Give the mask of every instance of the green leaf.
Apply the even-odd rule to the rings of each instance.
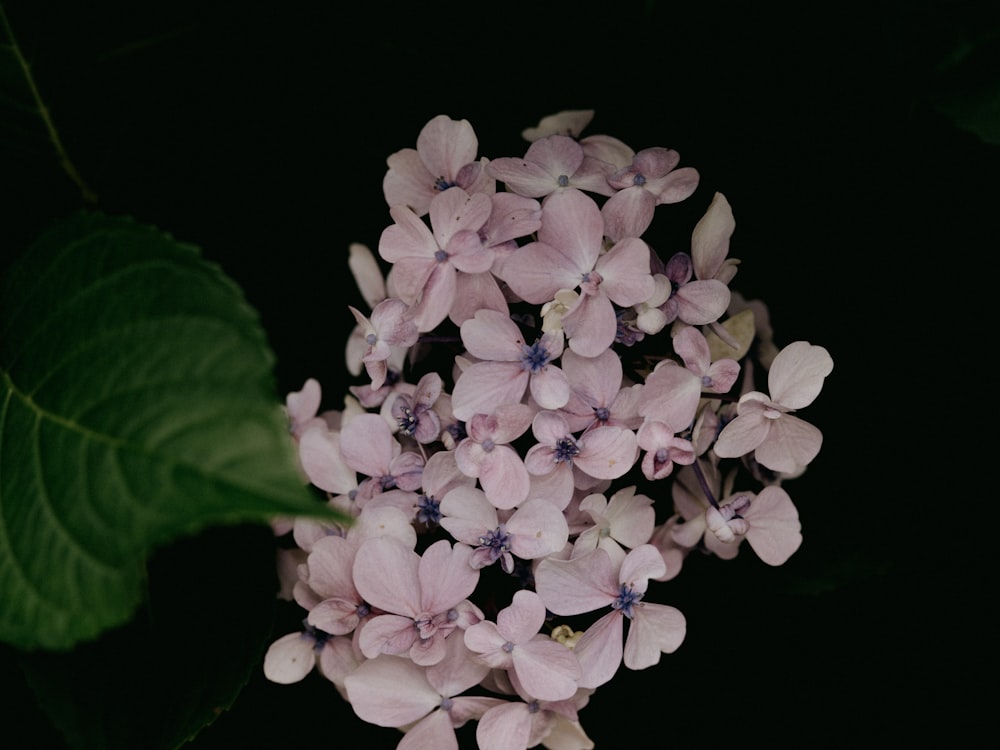
[[[273,638],[272,629],[278,609],[274,537],[267,528],[242,526],[211,529],[193,538],[181,540],[154,554],[150,561],[149,601],[132,621],[66,653],[40,652],[19,655],[16,661],[38,704],[70,748],[116,750],[167,750],[181,746],[233,705],[254,670],[260,670],[264,651]]]
[[[272,381],[273,357],[256,314],[235,284],[191,246],[128,219],[82,212],[50,230],[28,249],[0,286],[0,591],[0,639],[21,648],[64,649],[129,620],[142,598],[147,554],[157,546],[212,525],[266,520],[280,515],[333,515],[311,495],[298,473],[285,418]]]
[[[929,95],[932,104],[958,127],[973,134],[986,144],[1000,145],[1000,76],[997,72],[1000,64],[1000,28],[993,26],[979,27],[974,35],[969,32],[960,34],[946,57],[940,61]]]

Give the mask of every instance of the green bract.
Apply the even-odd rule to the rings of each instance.
[[[132,220],[82,212],[54,227],[25,251],[0,286],[0,592],[0,639],[21,648],[65,649],[128,620],[143,597],[144,563],[150,551],[172,539],[217,524],[264,521],[275,516],[323,513],[300,479],[272,373],[273,357],[256,315],[236,285],[192,247]]]

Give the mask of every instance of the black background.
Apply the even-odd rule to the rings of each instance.
[[[651,241],[679,249],[716,190],[727,195],[737,219],[731,254],[743,261],[732,287],[768,302],[779,345],[802,338],[829,348],[836,365],[819,398],[802,415],[824,430],[825,446],[805,475],[787,485],[803,519],[805,543],[785,567],[770,570],[745,549],[734,563],[695,558],[658,599],[679,606],[689,621],[682,648],[645,673],[622,673],[599,690],[580,718],[598,748],[723,745],[820,746],[875,739],[914,742],[972,737],[995,682],[989,638],[995,481],[991,479],[993,302],[986,290],[993,268],[999,148],[958,127],[934,105],[970,83],[943,66],[998,25],[988,3],[887,2],[842,4],[616,2],[612,3],[370,4],[116,3],[3,3],[71,156],[108,213],[131,215],[199,246],[240,284],[261,318],[277,357],[277,399],[314,376],[323,383],[327,408],[338,408],[345,384],[342,341],[353,322],[345,306],[357,298],[345,265],[349,242],[375,246],[389,219],[380,188],[388,154],[414,144],[421,126],[437,113],[470,120],[486,157],[522,154],[521,129],[560,109],[593,108],[597,113],[586,133],[608,133],[636,148],[669,146],[702,174],[699,189],[685,204],[659,208]],[[294,686],[271,685],[257,672],[237,702],[190,745],[197,748],[354,744],[392,748],[399,734],[364,725],[319,676]],[[49,160],[49,153],[6,152],[17,184],[5,197],[5,261],[50,220],[81,205],[75,186]],[[16,721],[49,742],[43,718],[15,700]],[[274,636],[298,617],[283,610]]]

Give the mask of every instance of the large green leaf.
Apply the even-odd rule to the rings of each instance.
[[[270,642],[278,606],[273,534],[261,526],[214,527],[192,538],[181,539],[151,556],[148,601],[127,625],[109,631],[67,653],[40,652],[16,655],[14,661],[42,712],[34,721],[33,735],[45,738],[43,723],[49,721],[54,730],[43,745],[48,748],[68,747],[83,750],[171,750],[180,746],[232,706],[253,672],[260,669],[264,651]]]
[[[272,376],[273,357],[256,315],[234,283],[192,247],[132,220],[82,212],[52,229],[29,248],[0,286],[0,592],[0,639],[22,648],[66,648],[128,620],[143,597],[144,561],[155,546],[214,524],[266,520],[277,515],[326,513],[301,481]]]

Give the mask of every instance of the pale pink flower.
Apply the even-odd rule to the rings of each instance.
[[[364,662],[345,679],[346,693],[354,711],[361,719],[375,725],[398,728],[405,732],[396,750],[459,750],[455,730],[471,720],[479,719],[488,708],[503,703],[503,699],[481,696],[463,696],[464,692],[479,683],[489,671],[488,667],[475,660],[459,636],[448,640],[446,653],[438,664],[424,668],[403,657],[382,655]]]
[[[688,465],[695,461],[695,453],[690,440],[678,436],[671,427],[657,420],[646,420],[640,427],[637,433],[639,448],[645,452],[641,464],[643,475],[650,480],[663,479],[671,474],[675,464]]]
[[[411,548],[416,546],[416,533],[407,515],[395,508],[367,508],[343,536],[328,536],[316,541],[307,559],[304,581],[321,601],[311,608],[306,621],[312,626],[334,635],[345,635],[353,632],[371,613],[371,609],[358,592],[353,581],[353,567],[358,548],[366,539],[381,536],[392,536]]]
[[[457,487],[444,496],[440,505],[441,514],[440,525],[456,540],[475,548],[469,564],[476,569],[484,568],[499,560],[504,571],[509,574],[514,571],[514,557],[524,560],[539,559],[560,550],[566,545],[569,535],[568,525],[560,509],[546,498],[535,498],[527,500],[501,520],[496,507],[492,505],[480,489],[468,487]]]
[[[714,447],[715,454],[722,458],[743,456],[753,451],[757,462],[775,472],[792,473],[800,471],[816,457],[822,444],[822,433],[814,426],[793,415],[795,411],[811,404],[822,388],[824,379],[833,370],[833,361],[826,349],[799,340],[782,349],[775,358],[768,373],[768,387],[770,395],[756,391],[745,393],[739,401],[737,416],[721,430]]]
[[[375,257],[366,245],[359,243],[350,243],[348,265],[369,311],[373,309],[377,304],[391,296],[387,290],[386,281]],[[363,368],[363,359],[369,348],[364,325],[356,324],[348,336],[345,346],[345,358],[348,371],[353,375],[358,376]],[[397,349],[393,358],[398,359],[398,352],[402,350]]]
[[[610,606],[612,610],[589,627],[573,649],[584,671],[579,686],[594,688],[609,681],[623,662],[628,669],[643,669],[658,663],[661,653],[671,653],[679,647],[685,636],[686,622],[682,613],[676,608],[643,600],[649,580],[665,574],[665,564],[657,548],[648,543],[630,550],[617,569],[606,551],[599,549],[567,561],[548,558],[539,563],[535,572],[536,590],[547,608],[556,615],[572,616]],[[623,652],[624,621],[627,617],[630,621]]]
[[[424,459],[418,452],[404,451],[392,433],[391,428],[384,418],[378,414],[364,413],[354,418],[343,427],[340,438],[340,453],[349,468],[365,476],[358,488],[358,501],[362,502],[385,490],[398,488],[405,490],[415,490],[420,487]]]
[[[363,410],[379,408],[393,394],[406,389],[407,384],[402,375],[404,364],[410,350],[397,347],[393,347],[389,358],[386,362],[386,371],[385,380],[379,388],[372,388],[371,383],[349,386],[348,390]]]
[[[421,130],[416,141],[416,149],[408,148],[396,152],[388,157],[387,162],[389,168],[383,179],[383,191],[386,202],[390,207],[398,205],[408,206],[419,216],[426,215],[433,197],[456,185],[471,193],[483,193],[492,194],[495,190],[495,182],[485,173],[484,168],[488,161],[485,157],[477,161],[478,140],[470,123],[466,120],[454,120],[445,115],[438,115],[430,120]]]
[[[607,182],[616,191],[606,202],[601,210],[605,226],[605,234],[612,243],[627,237],[640,237],[651,224],[656,205],[677,203],[691,196],[699,184],[699,174],[693,167],[676,168],[681,158],[676,150],[654,147],[641,150],[633,156],[632,163],[608,176]]]
[[[663,423],[672,433],[680,433],[690,427],[696,414],[701,397],[702,383],[700,378],[688,369],[670,360],[662,360],[646,378],[642,388],[639,412],[645,421],[657,421]]]
[[[732,559],[738,554],[738,545],[724,543],[708,531],[705,512],[711,505],[705,493],[707,488],[713,499],[727,496],[731,493],[735,478],[735,471],[729,473],[724,482],[717,465],[707,461],[700,461],[700,465],[704,488],[692,466],[685,466],[677,473],[671,486],[671,494],[675,510],[674,522],[669,531],[671,538],[681,549],[690,550],[702,544],[706,550],[723,559]]]
[[[572,699],[557,701],[544,701],[521,695],[522,701],[506,701],[488,709],[479,720],[476,729],[476,739],[479,750],[526,750],[540,745],[551,750],[591,750],[595,745],[584,732],[577,719],[577,703]]]
[[[387,373],[387,362],[392,355],[394,347],[405,349],[416,343],[419,333],[417,327],[411,318],[409,309],[406,303],[396,298],[389,298],[376,305],[369,318],[353,307],[349,308],[362,332],[368,349],[361,359],[371,380],[371,389],[378,390],[385,381]]]
[[[707,340],[702,332],[695,327],[684,326],[672,338],[674,351],[682,358],[687,369],[700,378],[702,391],[721,394],[728,393],[739,377],[740,367],[736,360],[729,358],[720,359],[713,362]]]
[[[317,416],[322,398],[321,387],[318,381],[312,377],[305,381],[301,390],[288,393],[286,397],[285,410],[289,425],[289,432],[297,440],[306,427],[319,423],[325,424],[322,418]]]
[[[456,461],[459,468],[464,474],[478,479],[489,501],[497,508],[510,509],[526,499],[530,486],[530,478],[520,455],[509,444],[526,432],[534,415],[534,411],[526,405],[518,403],[498,406],[491,415],[475,414],[466,423],[467,438],[460,441],[454,451]]]
[[[412,391],[400,390],[391,401],[387,400],[390,414],[398,433],[404,436],[413,438],[417,443],[426,444],[437,441],[441,430],[440,419],[434,407],[442,392],[444,382],[437,372],[429,372],[421,377],[420,381],[413,387]]]
[[[480,310],[475,317],[464,322],[460,329],[463,343],[470,354],[479,360],[460,373],[452,392],[452,411],[457,418],[468,422],[476,413],[489,414],[501,405],[521,402],[529,387],[535,401],[544,408],[558,408],[566,404],[569,397],[569,386],[561,369],[553,363],[563,352],[563,334],[545,334],[529,346],[517,326],[508,315],[492,310]]]
[[[479,571],[470,564],[473,548],[463,544],[451,545],[445,538],[434,543],[420,555],[398,539],[386,536],[371,538],[363,542],[356,555],[353,572],[355,586],[365,601],[386,613],[370,619],[360,633],[359,645],[366,657],[373,658],[380,653],[409,656],[414,662],[425,666],[437,663],[445,656],[445,641],[456,628],[465,628],[483,619],[483,613],[468,600],[479,580]]]
[[[489,175],[506,185],[507,189],[526,197],[541,198],[561,190],[578,189],[597,193],[606,196],[612,193],[606,178],[615,169],[612,165],[586,156],[582,146],[572,137],[562,134],[553,134],[534,140],[522,158],[505,157],[492,160],[486,169]]]
[[[619,355],[609,348],[595,357],[584,357],[571,350],[564,352],[560,362],[570,387],[570,400],[559,411],[566,419],[571,431],[575,432],[603,425],[615,425],[633,429],[638,428],[643,420],[638,412],[641,395],[641,385],[623,385],[623,369]]]
[[[669,279],[672,289],[671,296],[659,307],[664,312],[666,324],[678,320],[689,325],[704,325],[714,323],[725,313],[729,304],[731,293],[727,284],[717,279],[699,279],[694,277],[694,268],[690,255],[683,252],[673,254],[664,266],[654,257],[653,272],[662,274]]]
[[[592,198],[574,188],[549,196],[542,209],[542,225],[535,241],[527,244],[514,253],[504,267],[504,278],[515,294],[531,304],[542,304],[554,299],[561,290],[579,288],[581,293],[575,304],[561,319],[571,349],[584,356],[596,356],[613,344],[619,327],[614,306],[628,307],[648,299],[656,288],[650,269],[650,251],[645,243],[635,238],[624,239],[602,255],[604,228],[599,208]]]
[[[348,265],[359,291],[368,308],[372,309],[380,302],[390,296],[387,290],[386,280],[375,256],[367,245],[355,242],[349,245]]]
[[[546,609],[539,596],[534,592],[522,589],[514,593],[511,605],[499,611],[496,622],[485,620],[466,629],[464,636],[466,645],[484,663],[492,668],[512,671],[517,681],[526,693],[535,698],[548,701],[563,700],[572,697],[577,692],[577,680],[581,675],[580,665],[572,650],[540,632],[546,620]]]
[[[299,436],[298,451],[299,463],[311,483],[324,491],[335,494],[343,494],[357,488],[358,484],[356,472],[348,466],[340,452],[340,432],[330,429],[324,420],[316,420]]]
[[[479,233],[490,217],[493,205],[489,195],[478,193],[470,194],[460,188],[451,188],[437,195],[429,205],[431,228],[410,209],[402,206],[394,206],[389,210],[394,223],[382,231],[378,248],[381,257],[392,264],[394,288],[401,299],[411,307],[409,314],[420,332],[432,331],[449,315],[456,298],[458,272],[474,274],[490,271],[494,261],[494,250],[483,245]]]
[[[731,207],[724,195],[716,192],[709,207],[692,232],[691,255],[695,277],[699,279],[716,279],[728,285],[736,274],[739,261],[728,257],[730,239],[736,226]]]
[[[454,451],[442,450],[434,453],[428,458],[422,473],[422,491],[414,498],[414,520],[418,523],[430,528],[438,526],[441,520],[440,501],[455,487],[474,487],[475,479],[467,476],[459,469]]]
[[[710,506],[705,512],[707,530],[724,544],[736,546],[745,538],[759,558],[768,565],[776,566],[784,564],[802,543],[801,526],[797,510],[786,491],[776,484],[764,488],[759,494],[747,492],[737,493],[719,504],[718,508]]]
[[[277,684],[293,684],[301,681],[315,669],[334,684],[343,697],[343,679],[364,659],[356,650],[350,638],[342,636],[332,636],[304,623],[303,630],[286,634],[272,642],[265,653],[263,664],[263,671],[266,679]]]
[[[578,508],[590,517],[592,524],[578,535],[573,548],[572,557],[578,557],[599,548],[608,553],[615,567],[620,565],[628,550],[648,542],[655,526],[655,513],[652,499],[645,495],[636,493],[636,486],[628,486],[614,493],[608,501],[603,494],[595,493],[582,499]]]
[[[538,201],[507,192],[501,192],[492,196],[492,209],[488,220],[479,232],[480,244],[492,252],[493,262],[490,270],[475,273],[457,272],[455,296],[448,318],[458,326],[482,309],[490,309],[505,313],[509,312],[507,299],[498,282],[504,264],[518,247],[520,238],[528,236],[537,231],[541,221],[541,209]]]
[[[525,455],[525,465],[530,474],[541,476],[555,474],[563,476],[559,481],[560,495],[553,498],[553,502],[566,504],[571,496],[574,483],[582,485],[594,485],[596,480],[620,478],[633,466],[638,455],[637,439],[634,432],[619,426],[603,426],[592,429],[578,437],[571,434],[567,420],[558,412],[540,411],[533,420],[532,427],[533,434],[538,443],[530,448]],[[574,472],[579,472],[587,477],[574,479]]]

